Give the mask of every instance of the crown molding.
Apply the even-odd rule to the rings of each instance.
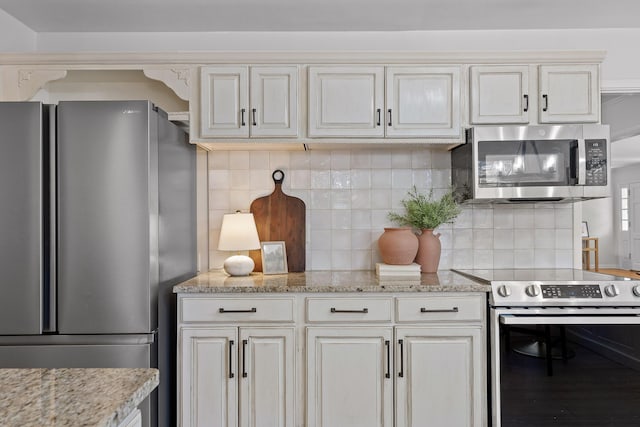
[[[562,51],[467,51],[434,52],[430,51],[227,51],[205,52],[117,52],[33,53],[0,53],[0,63],[4,66],[30,66],[65,67],[74,66],[85,69],[98,68],[102,69],[136,65],[159,64],[179,64],[183,65],[259,63],[274,64],[293,63],[310,64],[473,64],[558,63],[601,63],[606,55],[606,50],[586,50]]]

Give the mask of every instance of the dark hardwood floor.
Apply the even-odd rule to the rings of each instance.
[[[547,426],[580,427],[640,427],[640,372],[609,360],[575,343],[569,342],[569,347],[575,351],[575,356],[566,362],[559,360],[553,360],[553,376],[547,376],[545,360],[519,354],[513,351],[502,351],[502,427],[543,427]],[[533,338],[512,333],[512,346]]]

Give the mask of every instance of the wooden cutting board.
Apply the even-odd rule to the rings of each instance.
[[[298,198],[286,195],[282,190],[282,185],[285,176],[283,170],[275,170],[272,175],[275,186],[274,192],[269,195],[255,199],[250,206],[250,211],[254,216],[260,241],[284,241],[285,245],[289,272],[304,272],[305,268],[306,208],[304,201]],[[249,255],[254,261],[256,266],[254,271],[262,271],[261,250],[250,251]]]

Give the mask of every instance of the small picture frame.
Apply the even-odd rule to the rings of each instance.
[[[587,221],[582,221],[581,228],[581,236],[584,238],[588,238],[589,236],[588,224]]]
[[[261,254],[263,274],[284,274],[288,273],[285,243],[284,241],[272,241],[268,242],[261,242]]]

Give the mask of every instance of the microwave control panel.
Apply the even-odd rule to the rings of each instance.
[[[585,185],[590,186],[607,186],[607,148],[606,139],[585,139],[586,163],[586,178]]]

